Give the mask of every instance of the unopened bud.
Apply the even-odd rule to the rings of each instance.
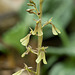
[[[29,12],[35,10],[33,9],[28,9],[25,11]]]
[[[27,3],[28,6],[35,6],[33,4]]]
[[[35,5],[37,5],[31,0],[29,0],[30,2],[31,3]]]
[[[27,9],[26,11],[30,13],[30,14],[34,14],[36,13],[32,11],[35,9]]]
[[[37,14],[40,15],[40,12]]]

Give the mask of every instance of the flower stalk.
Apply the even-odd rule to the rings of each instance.
[[[24,69],[21,70],[13,74],[14,75],[21,75],[22,72],[26,70],[28,73],[28,75],[32,75],[29,73],[33,73],[35,75],[40,75],[41,65],[41,60],[43,60],[43,63],[46,64],[47,64],[45,53],[46,51],[45,50],[49,47],[42,47],[43,37],[43,27],[44,27],[49,24],[52,25],[52,33],[55,35],[57,35],[61,33],[54,25],[51,21],[52,21],[52,18],[48,21],[42,26],[42,6],[43,0],[39,0],[39,12],[36,6],[36,3],[34,1],[30,0],[28,1],[31,2],[26,4],[29,6],[31,6],[35,8],[33,9],[27,9],[27,13],[28,12],[31,14],[38,15],[36,16],[40,19],[36,20],[34,18],[34,21],[36,21],[35,29],[33,30],[30,26],[30,33],[26,36],[20,40],[21,44],[26,47],[27,50],[20,56],[23,57],[29,54],[29,52],[30,52],[37,55],[36,64],[37,62],[36,72],[30,69],[32,68],[28,67],[25,63],[24,65],[25,65]],[[37,47],[35,51],[29,44],[30,37],[31,35],[39,37],[38,38],[38,49]]]
[[[39,10],[40,8],[40,12],[39,19],[41,19],[39,24],[39,28],[40,26],[42,31],[42,6],[43,0],[39,0],[40,4],[39,2],[40,5]],[[38,58],[40,54],[40,49],[42,45],[43,38],[43,34],[42,36],[38,36]],[[40,75],[40,69],[41,65],[40,67],[41,63],[40,61],[38,64],[37,62],[37,68],[36,72],[37,70],[37,75]]]

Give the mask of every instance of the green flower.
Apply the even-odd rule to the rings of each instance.
[[[46,64],[47,64],[47,62],[45,56],[45,52],[43,51],[41,51],[37,59],[36,60],[37,64],[38,63],[42,60],[43,60],[43,63]]]
[[[52,33],[55,35],[61,34],[60,30],[58,30],[52,23]]]
[[[36,50],[35,50],[31,48],[33,47],[30,46],[26,47],[28,49],[20,56],[23,57],[29,53],[30,52],[36,54],[37,54]]]
[[[36,60],[37,64],[38,63],[42,60],[43,60],[43,63],[46,64],[47,64],[47,62],[45,56],[45,49],[49,48],[47,47],[41,47],[40,50],[41,50],[37,59]]]
[[[20,41],[23,46],[27,46],[29,42],[30,36],[32,34],[28,34],[28,35],[20,40]]]
[[[21,72],[27,71],[28,75],[31,75],[29,71],[32,71],[30,69],[33,67],[29,67],[25,64],[23,65],[25,65],[24,69],[22,69],[11,75],[21,75],[23,73]]]
[[[38,31],[38,25],[36,25],[34,31],[30,28],[31,31],[29,32],[33,35],[37,35],[36,34]]]
[[[42,26],[41,25],[37,25],[40,23],[41,19],[40,19],[37,21],[34,19],[36,21],[36,25],[34,30],[33,30],[30,28],[31,31],[29,32],[33,35],[37,35],[38,32],[38,36],[42,36],[43,34],[42,30]]]
[[[29,32],[33,35],[36,35],[38,31],[38,36],[42,36],[43,34],[41,26],[38,27],[38,25],[36,25],[34,30],[33,31],[30,27],[31,32]]]
[[[11,75],[21,75],[24,70],[25,72],[25,69],[22,69],[13,74]]]
[[[23,57],[29,53],[31,51],[28,50],[22,54],[21,57]]]

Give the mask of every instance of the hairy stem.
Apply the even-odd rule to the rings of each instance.
[[[39,19],[41,19],[40,24],[39,22],[39,27],[43,28],[42,27],[42,1],[44,0],[38,0],[40,1],[40,5],[39,9],[40,7],[40,12]],[[39,52],[38,57],[40,53],[40,48],[42,45],[43,36],[38,36],[38,54]],[[37,64],[37,75],[40,75],[40,64],[41,62]]]

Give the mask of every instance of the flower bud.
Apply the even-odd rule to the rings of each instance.
[[[27,3],[28,6],[35,6],[33,4]]]
[[[29,0],[30,2],[31,3],[35,5],[37,5],[31,0]]]

